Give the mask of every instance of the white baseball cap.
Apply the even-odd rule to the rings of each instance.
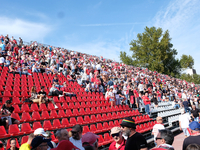
[[[39,128],[34,131],[34,135],[42,135],[46,137],[49,135],[47,134],[46,134],[43,128]]]

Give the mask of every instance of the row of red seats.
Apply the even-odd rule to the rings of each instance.
[[[95,112],[90,112],[90,114],[87,114],[82,111],[83,109],[80,110],[80,112],[76,109],[73,110],[73,113],[70,109],[66,109],[66,114],[64,110],[58,110],[58,114],[56,111],[57,110],[51,110],[49,115],[48,111],[42,111],[41,116],[38,111],[33,111],[32,115],[29,114],[29,112],[23,112],[21,116],[21,120],[18,113],[12,113],[11,116],[12,117],[18,120],[20,120],[20,122],[29,122],[38,120],[42,120],[60,118],[67,117],[71,117],[70,119],[71,121],[72,117],[80,116],[84,121],[89,123],[92,122],[97,122],[110,120],[122,118],[127,117],[134,116],[134,115],[133,111],[125,111],[111,112],[106,114],[106,113],[97,112],[94,114]],[[137,123],[145,122],[150,120],[151,119],[147,116],[149,115],[144,115],[144,117],[139,117],[138,115],[135,119]],[[91,115],[91,119],[89,116],[87,115]],[[81,117],[84,116],[84,119]],[[79,123],[80,125],[80,122],[76,122]],[[77,112],[75,111],[76,110],[77,110]]]

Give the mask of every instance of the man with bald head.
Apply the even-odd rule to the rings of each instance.
[[[156,146],[156,144],[155,140],[156,142],[156,138],[159,132],[159,130],[164,129],[165,129],[164,125],[162,124],[163,122],[162,117],[158,116],[156,119],[156,121],[157,123],[153,126],[152,135],[154,135],[154,142]]]
[[[58,140],[58,142],[62,141],[63,140],[69,140],[69,135],[67,130],[65,129],[59,129],[57,130],[55,135]]]

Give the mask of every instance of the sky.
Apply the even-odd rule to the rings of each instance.
[[[170,36],[172,38],[171,42],[178,53],[177,57],[179,60],[182,54],[191,55],[194,59],[194,67],[200,75],[200,59],[198,58],[200,55],[199,45],[200,39],[200,0],[119,0],[58,0],[60,1],[44,0],[25,1],[21,0],[10,0],[8,4],[7,0],[1,2],[0,17],[0,34],[12,36],[17,39],[20,37],[25,41],[37,41],[40,43],[61,47],[72,50],[90,54],[120,61],[119,56],[121,50],[131,54],[129,50],[131,40],[136,39],[138,33],[144,32],[144,28],[153,26],[162,28],[164,31],[169,30]]]

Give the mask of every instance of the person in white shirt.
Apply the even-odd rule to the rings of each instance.
[[[80,150],[84,150],[84,147],[83,149],[81,138],[82,140],[82,129],[83,131],[82,127],[83,126],[81,126],[77,124],[77,125],[74,126],[71,131],[72,135],[73,136],[69,138],[69,141],[73,143],[73,145],[80,149]]]
[[[110,103],[111,103],[111,107],[114,106],[115,100],[114,93],[113,92],[113,88],[110,88],[108,95]]]
[[[152,135],[154,135],[154,141],[156,145],[156,138],[159,132],[159,130],[164,129],[165,129],[164,125],[163,124],[162,125],[163,121],[162,117],[158,116],[156,119],[156,121],[157,123],[153,126]]]
[[[188,127],[189,129],[189,125],[190,121],[192,121],[189,115],[190,114],[185,113],[185,110],[183,109],[181,109],[181,115],[179,117],[179,123],[180,131],[181,129],[184,133],[186,138],[187,137],[190,135],[187,129]]]

